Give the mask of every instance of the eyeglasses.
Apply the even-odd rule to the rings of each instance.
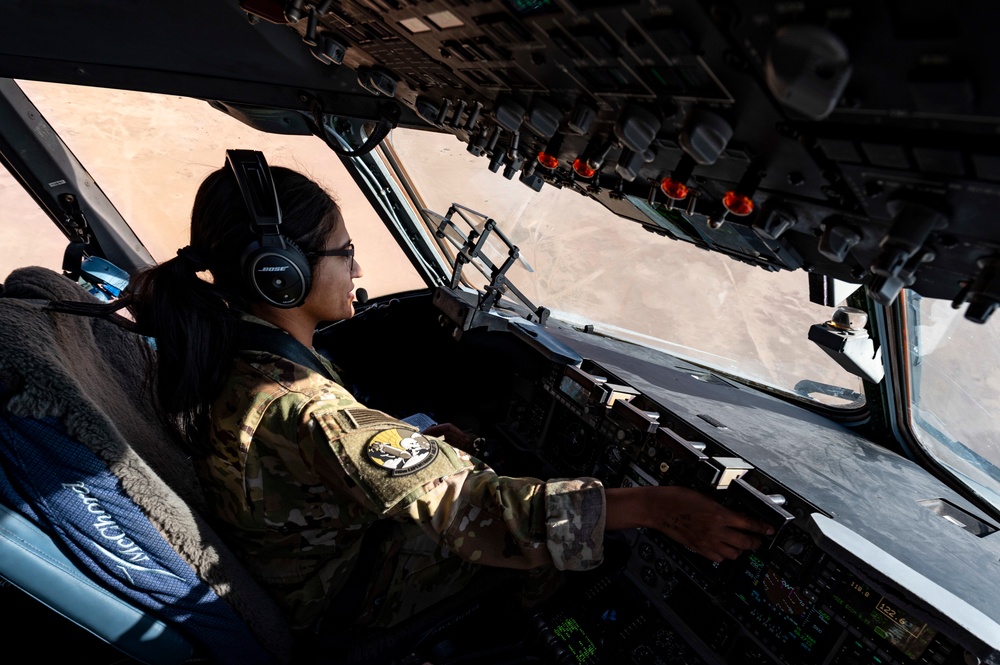
[[[354,263],[355,248],[353,243],[351,243],[340,249],[324,250],[310,253],[310,255],[319,257],[332,256],[337,256],[349,258],[349,270],[353,273]]]

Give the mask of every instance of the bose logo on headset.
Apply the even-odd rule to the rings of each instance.
[[[270,304],[284,309],[302,305],[311,288],[311,274],[307,259],[300,249],[280,232],[281,212],[271,173],[262,152],[247,150],[227,150],[227,163],[234,173],[251,218],[251,227],[257,239],[244,250],[241,260],[241,271],[252,291]],[[279,276],[272,273],[288,273]]]

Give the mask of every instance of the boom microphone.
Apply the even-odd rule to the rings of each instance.
[[[368,296],[367,291],[363,288],[358,288],[355,292],[355,302],[354,304],[355,308],[362,306],[366,304],[368,300]]]

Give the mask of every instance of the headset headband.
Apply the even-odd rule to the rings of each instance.
[[[229,149],[227,153],[227,161],[235,176],[251,217],[253,232],[261,237],[262,245],[271,244],[265,241],[273,236],[281,240],[279,227],[282,221],[279,203],[269,168],[263,153],[259,151]]]

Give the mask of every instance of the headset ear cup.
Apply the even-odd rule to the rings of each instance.
[[[274,306],[281,308],[292,308],[301,305],[306,298],[311,287],[311,272],[307,258],[294,242],[280,236],[270,237],[284,242],[285,247],[281,247],[281,242],[262,246],[259,242],[251,243],[244,252],[241,262],[243,274],[252,293]]]
[[[294,261],[303,277],[302,295],[298,304],[304,302],[311,289],[311,269],[307,257],[297,244],[288,238],[283,238],[287,246],[286,250],[290,260]]]

